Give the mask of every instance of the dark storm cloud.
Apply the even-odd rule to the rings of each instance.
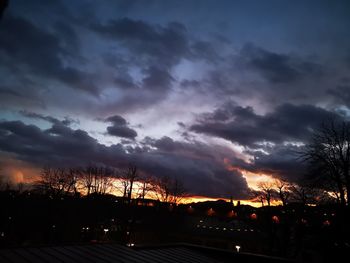
[[[121,90],[123,99],[103,106],[105,111],[110,112],[116,111],[120,112],[124,112],[130,109],[136,110],[154,106],[168,97],[176,80],[173,76],[173,68],[185,57],[196,57],[191,52],[189,44],[190,41],[185,27],[181,24],[174,22],[161,25],[150,23],[145,21],[128,18],[123,18],[119,19],[113,19],[105,23],[94,23],[90,28],[96,32],[98,36],[105,40],[112,41],[113,45],[122,51],[116,56],[104,56],[104,62],[116,69],[114,81],[115,87]],[[136,76],[130,72],[135,69],[139,70],[139,76]]]
[[[5,152],[16,154],[19,159],[32,163],[39,167],[46,165],[61,166],[70,166],[85,165],[93,162],[113,166],[127,165],[129,163],[135,164],[142,172],[156,176],[162,176],[166,175],[183,179],[191,194],[204,195],[219,197],[227,197],[231,195],[236,198],[245,198],[248,191],[246,181],[239,172],[230,172],[225,169],[222,158],[233,157],[228,149],[216,148],[197,142],[190,143],[178,142],[166,137],[158,140],[150,138],[146,139],[143,147],[129,147],[127,154],[126,147],[120,144],[108,146],[101,144],[82,130],[74,130],[61,124],[53,124],[50,129],[42,130],[33,125],[26,125],[19,121],[2,121],[0,125],[0,149]],[[112,118],[121,124],[121,119]]]
[[[313,105],[321,102],[330,102],[329,95],[327,91],[337,85],[338,79],[344,77],[343,71],[337,63],[331,64],[325,64],[319,56],[300,54],[297,52],[282,52],[252,44],[245,44],[238,51],[223,57],[220,61],[204,74],[202,78],[185,79],[180,82],[182,87],[189,89],[196,89],[200,88],[202,94],[215,98],[219,101],[234,97],[234,100],[245,105],[248,100],[251,105],[251,101],[258,102],[264,110],[269,110],[282,103],[305,104],[309,104]],[[222,50],[218,49],[219,55]]]
[[[108,126],[107,129],[107,133],[110,135],[124,138],[133,139],[137,136],[137,132],[133,129],[129,127],[127,121],[122,117],[118,115],[114,115],[107,118],[105,121],[108,122],[112,123],[112,126]]]
[[[74,55],[73,52],[79,52],[80,46],[80,41],[74,29],[66,23],[61,21],[57,21],[53,26],[54,29],[60,38],[62,47],[66,50],[66,52],[70,51],[70,55]]]
[[[119,75],[115,77],[114,82],[118,88],[137,91],[138,88],[140,88],[134,80],[130,75],[129,73],[124,71],[124,72],[117,74]]]
[[[111,116],[105,119],[107,120],[104,121],[109,122],[110,122],[116,125],[127,125],[127,121],[122,117],[118,115],[113,115],[115,116]]]
[[[184,88],[197,88],[201,86],[201,82],[197,80],[190,80],[184,79],[186,80],[181,81],[180,85]]]
[[[187,142],[176,141],[166,136],[159,139],[145,138],[143,143],[156,149],[156,151],[150,151],[141,159],[142,163],[139,167],[145,167],[145,171],[153,171],[153,173],[161,175],[167,175],[173,177],[178,177],[182,179],[186,182],[192,181],[191,186],[191,193],[201,195],[205,192],[207,196],[225,197],[232,196],[235,198],[247,197],[248,191],[247,183],[239,171],[230,172],[226,169],[224,163],[224,159],[236,160],[237,158],[233,154],[231,150],[227,148],[219,146],[207,145],[197,141]]]
[[[25,88],[18,85],[0,86],[0,109],[5,108],[13,108],[18,111],[18,105],[21,105],[22,108],[45,108],[46,106],[44,98],[40,97],[38,93],[27,86]]]
[[[281,143],[285,141],[305,141],[310,136],[310,132],[321,125],[325,121],[333,119],[339,119],[343,118],[336,113],[311,105],[300,105],[284,104],[277,107],[271,112],[264,115],[259,115],[255,113],[252,107],[244,107],[227,104],[212,113],[204,114],[201,120],[196,124],[192,125],[190,129],[195,132],[207,134],[223,138],[242,145],[256,148],[261,143],[266,142]]]
[[[145,56],[147,60],[153,61],[153,64],[160,64],[166,66],[171,66],[175,64],[183,57],[189,54],[189,48],[186,29],[182,24],[175,22],[170,23],[165,26],[156,25],[152,25],[146,22],[139,20],[133,20],[129,18],[120,18],[122,19],[112,20],[105,24],[97,24],[90,26],[94,31],[106,37],[117,41],[122,44],[134,54],[141,56]]]
[[[145,138],[143,142],[150,146],[157,148],[160,151],[165,152],[169,152],[187,154],[205,159],[210,159],[214,158],[214,157],[211,153],[207,151],[209,149],[207,145],[194,141],[193,143],[189,143],[178,141],[176,141],[171,138],[167,136],[163,136],[162,138],[158,139],[154,139],[147,137]],[[225,157],[224,154],[219,157],[218,156],[216,157],[218,162],[222,161],[226,156]],[[225,153],[228,154],[228,152]]]
[[[276,177],[286,179],[284,180],[292,181],[296,182],[305,175],[306,168],[306,164],[300,160],[299,154],[304,146],[299,146],[291,144],[278,144],[280,145],[270,146],[271,147],[266,146],[264,150],[268,152],[268,153],[260,151],[247,151],[250,155],[254,156],[254,160],[251,164],[244,163],[240,163],[240,167],[256,173],[263,173],[272,175]]]
[[[126,138],[133,139],[137,136],[137,132],[134,130],[128,127],[124,126],[116,125],[112,125],[114,126],[108,126],[107,129],[108,134],[111,135],[115,136],[120,137]]]
[[[8,62],[12,68],[12,73],[25,75],[26,73],[30,73],[45,79],[51,78],[57,81],[62,82],[71,88],[84,90],[97,95],[97,88],[92,81],[93,77],[92,75],[74,67],[65,65],[62,59],[71,59],[72,55],[69,49],[65,48],[66,44],[71,42],[72,36],[69,36],[73,34],[67,25],[63,28],[62,24],[60,27],[69,37],[66,42],[62,38],[43,29],[38,27],[28,20],[20,17],[8,16],[5,17],[0,25],[0,56],[3,60]]]
[[[144,110],[145,108],[154,106],[158,103],[165,100],[169,95],[172,90],[173,84],[176,80],[172,76],[169,70],[160,66],[146,66],[141,70],[142,78],[140,82],[136,82],[127,72],[124,74],[119,74],[114,80],[114,84],[123,92],[122,96],[122,100],[103,105],[102,108],[108,112],[123,112],[139,110]]]
[[[10,1],[9,12],[18,12],[26,16],[37,16],[39,19],[47,19],[47,16],[54,17],[56,21],[62,18],[70,22],[75,20],[74,16],[69,10],[69,5],[65,5],[63,0],[53,0],[49,1],[35,0],[28,1],[24,0],[18,0],[14,1]],[[39,18],[37,14],[40,14]]]
[[[233,172],[226,170],[222,163],[217,163],[212,160],[203,159],[191,157],[187,155],[183,155],[178,153],[173,153],[163,152],[161,153],[155,152],[144,155],[142,159],[139,159],[140,167],[144,167],[144,171],[159,175],[166,175],[175,178],[179,178],[184,181],[191,194],[196,195],[203,195],[211,197],[220,197],[227,198],[231,196],[238,199],[247,198],[249,192],[246,182],[241,173],[237,171]]]
[[[79,130],[73,130],[61,124],[53,124],[51,128],[44,131],[33,125],[26,125],[19,121],[5,121],[0,123],[1,136],[0,143],[0,149],[3,151],[17,154],[18,158],[40,166],[49,165],[78,165],[83,163],[91,157],[98,162],[102,158],[98,158],[98,154],[103,154],[104,147],[94,147],[97,145],[97,141],[88,135],[85,131]]]
[[[195,41],[191,46],[191,50],[194,57],[200,58],[204,60],[206,60],[211,63],[215,63],[220,57],[215,47],[211,42],[207,41],[203,41],[197,40],[199,41]]]
[[[170,74],[168,71],[155,67],[149,67],[149,68],[145,70],[146,76],[143,80],[143,87],[144,87],[150,90],[156,90],[154,91],[165,89],[163,90],[168,90],[171,86],[172,81],[174,81],[174,79]]]
[[[344,104],[350,107],[350,85],[340,85],[333,89],[329,89],[328,92],[331,95],[339,101]]]
[[[74,123],[79,123],[79,121],[71,119],[72,118],[66,117],[65,116],[64,120],[60,120],[51,116],[48,116],[36,113],[23,110],[18,112],[20,113],[20,114],[28,118],[39,119],[44,120],[53,124],[61,124],[66,126],[71,124]]]
[[[190,129],[198,133],[202,133],[222,138],[246,147],[244,153],[254,157],[250,164],[236,159],[231,163],[236,167],[256,173],[264,173],[292,181],[296,181],[305,174],[305,164],[300,161],[298,153],[304,147],[302,143],[307,143],[311,136],[312,131],[320,127],[323,123],[331,120],[338,121],[346,119],[346,115],[341,112],[334,112],[326,110],[322,108],[310,105],[301,105],[283,104],[277,107],[272,111],[263,115],[257,115],[252,107],[242,107],[232,103],[228,103],[213,112],[202,115],[198,123],[191,126]]]
[[[23,97],[23,94],[20,93],[10,88],[6,87],[0,87],[0,94],[5,95],[5,96],[8,95],[16,97]]]
[[[248,66],[257,71],[264,77],[269,81],[273,83],[290,83],[301,80],[304,77],[311,74],[321,73],[321,66],[311,62],[301,60],[290,55],[275,53],[256,46],[252,44],[246,44],[241,51],[241,55],[243,60]]]

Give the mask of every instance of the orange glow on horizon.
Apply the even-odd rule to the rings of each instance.
[[[183,198],[181,202],[182,204],[186,204],[202,202],[210,201],[214,202],[220,200],[227,201],[225,202],[230,202],[230,199],[226,198],[216,198],[201,196],[190,196]],[[241,205],[249,205],[255,207],[261,207],[261,203],[250,200],[233,200],[235,206],[236,206],[238,201],[239,201]]]
[[[3,167],[3,173],[14,183],[26,183],[30,184],[38,180],[41,172],[39,168],[34,167],[27,163],[10,158],[4,158],[7,159],[7,165]],[[235,166],[230,163],[229,159],[225,158],[224,160],[224,164],[227,170],[232,171],[239,171],[243,176],[246,180],[249,188],[256,190],[259,182],[266,181],[270,181],[274,180],[272,176],[268,174],[260,173],[254,173],[240,168]],[[179,203],[186,204],[199,202],[212,201],[216,201],[220,199],[230,203],[230,199],[217,197],[218,198],[203,196],[185,196]],[[120,180],[116,180],[113,182],[113,186],[110,193],[117,196],[121,196],[123,194],[121,190],[122,189]],[[234,200],[234,205],[237,205],[238,201],[243,205],[249,205],[255,207],[261,207],[261,203],[256,200],[251,200],[247,199],[249,200]],[[138,198],[142,184],[139,182],[135,182],[133,189],[133,198]],[[146,197],[148,199],[152,199],[157,200],[157,195],[151,190],[147,192]],[[280,205],[280,202],[272,201],[270,205]]]

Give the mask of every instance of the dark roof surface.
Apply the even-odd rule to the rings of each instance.
[[[56,263],[105,263],[109,262],[118,263],[127,263],[131,262],[136,263],[176,263],[180,262],[197,263],[212,263],[235,262],[252,262],[247,258],[251,256],[247,255],[243,258],[238,256],[237,253],[230,253],[223,256],[218,254],[219,250],[210,250],[208,254],[206,248],[187,245],[178,245],[155,247],[133,249],[128,247],[114,244],[98,244],[94,245],[61,246],[57,247],[26,248],[10,249],[4,249],[0,250],[0,263],[45,263],[49,262]],[[254,255],[255,262],[280,262],[275,261],[271,258],[259,257],[259,261]]]
[[[125,263],[133,262],[137,263],[158,262],[162,263],[169,262],[169,263],[182,262],[204,263],[207,262],[220,262],[185,247],[174,247],[151,249],[135,250],[124,246],[104,244],[102,245],[66,246],[58,247],[31,248],[9,249],[0,250],[0,262],[11,262],[26,263],[31,262],[35,263],[48,262],[80,262],[84,263],[91,262],[104,262],[127,262]]]

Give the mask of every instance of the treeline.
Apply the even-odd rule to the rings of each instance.
[[[42,170],[38,180],[30,185],[27,190],[40,194],[49,196],[52,198],[59,198],[67,195],[76,196],[101,195],[112,194],[122,196],[129,204],[133,198],[138,198],[143,200],[146,198],[154,199],[168,203],[177,203],[185,196],[187,192],[182,181],[177,178],[172,178],[167,176],[157,177],[139,173],[137,166],[131,165],[123,169],[118,169],[105,166],[89,165],[89,166],[74,168],[62,168],[44,167]],[[24,190],[24,184],[20,183],[14,185],[9,182],[2,182],[0,185],[0,190],[14,190],[20,192]]]
[[[315,186],[328,192],[333,194],[339,203],[343,206],[350,206],[350,122],[341,122],[329,121],[328,123],[324,123],[319,129],[313,132],[313,135],[310,141],[300,153],[301,159],[309,164],[309,178],[315,182]]]
[[[277,203],[283,206],[286,206],[291,203],[298,203],[304,206],[309,205],[314,205],[335,203],[339,203],[339,201],[333,193],[327,191],[320,186],[316,187],[312,182],[305,182],[295,183],[280,179],[274,179],[274,180],[258,183],[258,189],[252,191],[252,196],[253,200],[261,203],[261,206],[270,206]]]
[[[344,208],[350,206],[350,123],[346,121],[341,121],[330,120],[323,123],[319,128],[312,131],[311,136],[308,143],[299,147],[299,151],[295,152],[296,161],[302,162],[306,164],[307,170],[301,180],[297,183],[288,182],[280,179],[273,181],[260,183],[258,191],[253,191],[253,196],[263,204],[270,206],[272,201],[279,200],[284,206],[289,202],[298,202],[304,204],[316,204],[333,202],[338,204]]]

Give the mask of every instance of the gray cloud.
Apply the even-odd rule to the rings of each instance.
[[[350,107],[350,85],[340,85],[333,89],[328,89],[328,94],[332,95],[336,100],[341,102],[342,103],[343,103],[349,107]]]
[[[153,25],[140,20],[134,20],[127,18],[123,18],[115,20],[111,20],[106,24],[95,24],[91,26],[94,31],[108,38],[113,39],[121,43],[134,54],[145,56],[145,59],[150,61],[151,64],[160,64],[168,67],[175,64],[183,57],[188,55],[190,51],[186,34],[186,29],[182,24],[174,22],[170,23],[165,26]]]
[[[155,91],[164,89],[167,90],[170,88],[172,80],[174,82],[174,78],[166,71],[156,67],[151,67],[145,70],[146,76],[143,80],[143,86],[148,89],[155,90]]]
[[[73,119],[68,117],[65,117],[64,120],[60,120],[51,116],[49,116],[27,111],[26,110],[22,110],[18,112],[20,113],[20,114],[28,118],[39,119],[44,120],[53,124],[63,125],[67,126],[73,123],[79,123],[79,121]]]
[[[72,58],[70,50],[66,48],[64,42],[58,36],[38,27],[28,20],[18,17],[10,16],[6,16],[0,25],[0,55],[2,59],[11,63],[12,71],[17,74],[23,74],[30,73],[43,78],[52,78],[67,85],[69,87],[75,89],[80,89],[91,93],[95,95],[98,93],[97,87],[93,84],[93,78],[92,74],[83,71],[74,67],[65,65],[64,59]],[[69,32],[67,24],[64,29],[67,36],[71,33],[66,43],[71,43],[71,40],[73,32]]]
[[[200,58],[204,60],[206,60],[210,63],[214,63],[219,62],[216,60],[220,59],[220,57],[214,45],[209,41],[205,41],[197,40],[191,46],[191,51],[193,55],[194,58]]]
[[[134,130],[130,128],[125,126],[115,125],[113,126],[111,126],[107,127],[107,131],[109,135],[113,135],[114,136],[126,138],[133,139],[137,136],[137,132]]]
[[[225,169],[223,158],[235,158],[230,150],[218,147],[214,149],[210,146],[198,142],[188,143],[175,141],[170,138],[165,137],[159,140],[149,138],[144,141],[144,147],[127,148],[120,144],[108,146],[99,143],[82,130],[74,130],[66,126],[54,123],[50,129],[42,130],[33,125],[27,125],[19,121],[2,121],[0,125],[0,149],[5,152],[16,154],[17,158],[34,164],[39,167],[46,165],[61,166],[70,166],[85,165],[93,162],[113,166],[122,166],[131,163],[137,165],[142,172],[155,176],[162,176],[167,175],[183,179],[191,194],[218,197],[227,197],[231,195],[237,198],[245,198],[248,192],[246,181],[239,172],[230,172]]]
[[[5,96],[21,97],[25,97],[22,94],[10,88],[4,87],[0,87],[0,94],[4,95]]]
[[[282,178],[289,181],[296,182],[305,175],[306,169],[306,164],[300,161],[299,154],[298,154],[304,146],[299,146],[291,144],[279,144],[277,145],[268,147],[268,146],[263,147],[265,151],[252,151],[246,150],[250,155],[254,156],[254,160],[251,164],[244,163],[240,163],[240,167],[256,173],[264,173],[272,175],[275,177]]]
[[[291,83],[302,80],[306,76],[312,74],[316,75],[316,74],[320,75],[322,71],[320,65],[308,61],[304,61],[292,56],[284,54],[280,54],[268,51],[254,45],[250,44],[246,44],[241,51],[241,55],[243,60],[246,65],[257,71],[265,78],[272,83]]]
[[[296,181],[304,175],[306,170],[305,164],[298,159],[298,154],[304,146],[303,143],[307,143],[311,136],[312,131],[320,127],[322,123],[332,120],[337,121],[346,120],[346,116],[339,112],[333,112],[315,106],[307,105],[301,105],[283,104],[277,107],[271,112],[261,115],[255,114],[253,107],[242,107],[232,103],[228,103],[213,112],[202,115],[197,123],[189,127],[192,131],[222,138],[244,146],[244,153],[253,157],[252,162],[248,163],[235,159],[232,164],[237,167],[256,173],[264,173],[292,181]]]
[[[112,125],[107,127],[107,133],[110,135],[124,138],[131,139],[135,139],[136,135],[137,137],[137,132],[128,126],[128,124],[126,120],[122,117],[118,115],[113,115],[115,116],[111,116],[105,119],[106,122],[108,122],[112,123]]]
[[[315,106],[307,105],[301,105],[283,104],[277,107],[271,112],[264,115],[259,115],[255,113],[252,107],[242,107],[231,104],[227,104],[212,113],[204,114],[197,124],[192,125],[190,129],[198,133],[203,133],[219,137],[250,147],[259,147],[259,143],[267,142],[282,143],[285,141],[295,141],[299,142],[307,140],[312,130],[318,127],[325,121],[332,119],[339,119],[343,118],[336,113]]]

